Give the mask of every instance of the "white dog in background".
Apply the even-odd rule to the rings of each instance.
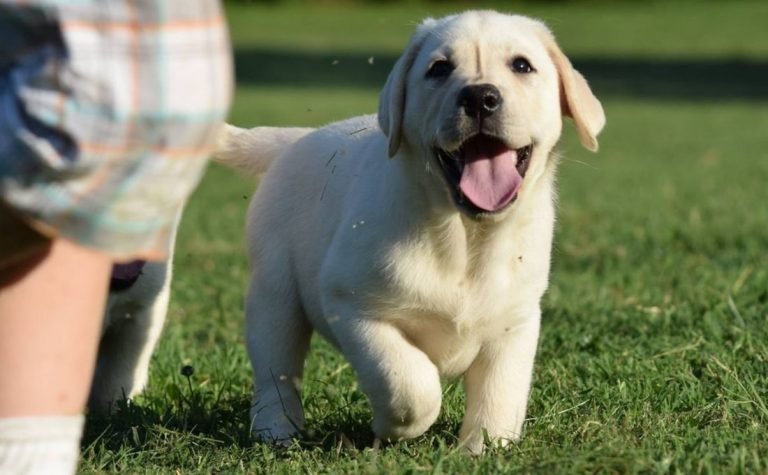
[[[421,23],[392,71],[381,94],[378,116],[358,117],[317,129],[259,127],[247,130],[230,127],[223,134],[218,161],[254,175],[266,171],[246,216],[248,248],[252,272],[246,307],[248,347],[255,381],[252,432],[264,440],[284,441],[299,434],[305,421],[296,383],[301,377],[311,334],[315,330],[337,347],[350,362],[373,409],[373,430],[380,439],[416,438],[432,425],[441,409],[441,376],[463,376],[466,390],[466,412],[460,432],[461,444],[473,452],[482,451],[485,431],[492,440],[507,441],[521,437],[540,325],[540,300],[547,287],[555,212],[556,145],[561,134],[563,115],[573,119],[584,147],[594,151],[605,120],[602,106],[540,21],[487,11],[473,11]]]
[[[102,413],[111,412],[121,400],[128,399],[142,392],[148,381],[150,359],[161,335],[168,309],[172,276],[173,244],[181,215],[179,213],[172,237],[171,254],[166,261],[152,262],[135,262],[114,266],[110,285],[97,361],[88,404],[90,410]]]

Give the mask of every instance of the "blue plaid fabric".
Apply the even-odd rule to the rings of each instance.
[[[232,81],[231,49],[219,0],[0,0],[0,199],[43,234],[63,237],[110,254],[116,259],[140,258],[157,259],[166,255],[176,214],[200,179],[231,101]]]

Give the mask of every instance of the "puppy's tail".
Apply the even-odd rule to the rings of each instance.
[[[274,160],[280,156],[286,148],[315,129],[311,128],[289,127],[257,127],[250,129],[239,128],[225,123],[220,133],[217,145],[211,160],[234,169],[249,176],[256,176],[265,172]]]

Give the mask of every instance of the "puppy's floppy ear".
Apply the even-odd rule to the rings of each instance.
[[[597,136],[605,125],[606,120],[602,105],[592,92],[585,78],[574,68],[569,60],[557,45],[552,34],[542,25],[542,38],[559,74],[561,108],[562,114],[572,118],[577,128],[582,145],[591,151],[597,151],[598,147]]]
[[[403,117],[405,112],[407,76],[427,36],[428,31],[432,28],[436,21],[430,18],[425,20],[418,28],[410,40],[404,52],[397,61],[389,75],[380,95],[378,113],[378,121],[381,129],[388,138],[388,157],[392,157],[396,154],[401,142]]]

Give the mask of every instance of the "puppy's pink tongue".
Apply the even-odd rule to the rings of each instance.
[[[514,199],[521,185],[523,180],[516,167],[517,155],[515,151],[485,143],[486,141],[478,140],[466,147],[464,158],[465,164],[459,184],[460,189],[464,195],[468,199],[477,207],[486,211],[496,211],[502,209]]]

